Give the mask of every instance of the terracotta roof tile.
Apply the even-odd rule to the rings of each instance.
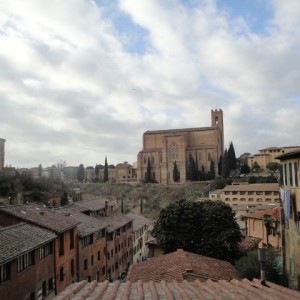
[[[53,210],[47,208],[43,206],[35,204],[28,204],[24,205],[20,205],[6,206],[0,207],[0,212],[3,212],[13,216],[22,220],[39,226],[48,229],[57,233],[60,233],[72,228],[76,227],[79,222],[73,218],[69,215],[64,215]]]
[[[72,207],[63,207],[56,210],[58,212],[63,214],[70,213],[73,218],[80,222],[77,226],[78,231],[78,235],[82,237],[85,236],[89,235],[98,231],[105,228],[107,226],[104,221],[104,217],[100,218],[96,218],[92,216],[89,216],[77,211],[76,208],[74,210],[74,206],[70,206]]]
[[[198,280],[178,282],[176,281],[168,282],[164,281],[156,282],[151,281],[147,282],[139,281],[134,283],[129,281],[120,283],[118,281],[111,283],[107,281],[99,283],[83,281],[75,283],[68,287],[60,294],[54,298],[54,300],[81,299],[91,300],[102,299],[169,299],[226,299],[228,300],[233,299],[237,300],[250,299],[254,300],[265,299],[279,300],[284,299],[300,299],[300,292],[293,290],[268,282],[263,286],[258,278],[251,281],[246,279],[240,280],[233,279],[232,281],[221,280],[214,282],[210,280],[203,282]]]
[[[9,261],[20,255],[24,254],[26,252],[31,251],[55,239],[57,235],[47,230],[40,228],[36,226],[24,223],[20,223],[12,226],[0,228],[0,265]]]
[[[103,198],[101,199],[97,199],[82,201],[75,202],[74,204],[83,208],[86,210],[94,211],[102,209],[106,208],[105,207],[105,201],[107,201],[107,199]]]
[[[277,183],[266,183],[262,184],[248,184],[232,185],[228,185],[224,187],[223,191],[275,191],[279,192],[279,184]]]
[[[130,213],[126,215],[132,219],[133,219],[133,231],[139,230],[140,229],[144,226],[148,226],[150,224],[150,220],[141,215],[139,215]]]
[[[159,281],[164,280],[168,282],[174,280],[182,282],[186,276],[191,276],[205,279],[210,278],[214,280],[223,279],[229,280],[233,278],[239,278],[238,272],[236,270],[229,262],[184,251],[180,249],[175,252],[157,257],[131,266],[128,275],[128,280],[135,282],[139,280],[146,281]]]
[[[109,216],[105,217],[98,216],[94,216],[95,218],[103,220],[104,223],[107,228],[108,233],[109,232],[112,232],[121,227],[127,224],[132,221],[134,220],[126,215],[115,213],[111,213]]]

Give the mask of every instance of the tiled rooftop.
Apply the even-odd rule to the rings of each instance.
[[[134,220],[128,216],[123,214],[111,213],[109,216],[105,217],[101,217],[95,216],[98,218],[102,220],[107,227],[107,231],[110,232],[112,232],[121,227],[127,224],[131,221]]]
[[[139,215],[130,213],[126,215],[133,219],[133,231],[135,231],[141,229],[142,227],[146,225],[148,226],[150,224],[150,220],[141,215]]]
[[[57,237],[54,233],[36,226],[25,223],[21,223],[7,227],[0,227],[0,265],[9,261],[27,252],[35,249],[55,239]]]
[[[270,209],[259,211],[257,211],[253,213],[247,214],[246,217],[251,218],[258,219],[262,219],[265,215],[269,215],[274,219],[280,220],[280,208],[276,208]]]
[[[53,210],[51,210],[43,206],[35,204],[27,204],[25,205],[12,205],[0,207],[0,212],[4,212],[8,214],[30,223],[35,224],[41,227],[48,229],[57,233],[60,233],[72,228],[76,227],[79,222],[70,215],[64,215]]]
[[[123,283],[117,282],[110,283],[107,281],[99,283],[95,281],[89,283],[85,281],[75,283],[68,287],[60,294],[53,299],[55,300],[67,300],[71,299],[75,300],[118,299],[165,299],[169,300],[184,299],[207,299],[211,300],[216,299],[220,300],[225,299],[245,300],[250,299],[254,300],[265,299],[279,300],[286,299],[300,299],[300,293],[296,291],[268,282],[264,285],[261,284],[260,280],[256,279],[252,281],[245,279],[241,281],[234,279],[229,282],[224,280],[220,280],[216,282],[209,280],[202,282],[198,280],[191,282],[186,281],[179,283],[175,281],[169,282],[164,281],[156,282],[151,281],[146,283],[141,281],[134,283],[128,281]]]
[[[250,251],[256,249],[258,249],[258,246],[260,242],[262,239],[257,237],[253,237],[247,236],[239,243],[239,247],[242,252]]]
[[[98,199],[82,201],[75,202],[74,204],[83,208],[85,208],[85,210],[95,211],[100,210],[105,208],[105,201],[107,201],[107,200],[103,198],[104,199]],[[110,204],[109,206],[111,206]]]
[[[228,185],[224,187],[223,191],[275,191],[279,192],[279,184],[277,183],[266,183],[262,184],[248,184],[232,185]]]
[[[80,222],[77,226],[78,231],[78,235],[81,237],[89,235],[98,231],[99,230],[103,229],[107,226],[106,225],[104,221],[104,217],[100,218],[96,218],[91,216],[88,216],[82,213],[77,211],[76,207],[72,206],[67,206],[69,207],[64,207],[57,209],[57,212],[59,212],[63,214],[70,213],[73,218]]]
[[[172,253],[153,258],[147,261],[143,261],[137,264],[130,266],[127,279],[133,282],[137,282],[139,280],[146,282],[153,281],[157,282],[163,280],[170,281],[175,280],[181,282],[189,275],[200,278],[217,280],[222,279],[229,280],[235,278],[239,278],[238,272],[229,262],[213,258],[192,253],[181,250],[183,249],[179,249]]]

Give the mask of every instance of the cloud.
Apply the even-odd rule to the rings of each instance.
[[[136,1],[132,0],[94,1],[74,0],[43,2],[35,0],[22,1],[7,1],[1,4],[0,17],[0,107],[0,136],[6,139],[6,163],[16,166],[36,166],[41,162],[44,167],[65,159],[69,165],[103,163],[106,155],[109,162],[116,164],[123,161],[134,162],[142,146],[142,133],[147,130],[210,126],[210,109],[222,108],[224,113],[225,147],[232,141],[237,155],[246,152],[254,153],[263,147],[296,145],[300,137],[294,129],[299,127],[300,59],[299,42],[300,8],[297,0],[269,0],[261,9],[269,14],[259,14],[259,26],[253,26],[255,15],[247,14],[229,1],[188,1],[170,0]],[[259,2],[247,3],[253,7],[252,13],[259,10]]]

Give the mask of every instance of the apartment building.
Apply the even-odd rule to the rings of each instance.
[[[54,253],[54,241],[57,237],[55,233],[36,226],[24,223],[20,223],[9,226],[0,227],[0,299],[18,300],[21,299],[42,299],[54,296],[55,286]]]
[[[149,256],[148,254],[149,250],[146,244],[149,234],[148,229],[150,222],[148,219],[141,215],[133,214],[129,213],[131,214],[127,214],[127,216],[133,219],[133,264],[137,263],[143,260]]]
[[[70,206],[57,209],[57,211],[63,214],[69,214],[80,223],[77,225],[78,235],[78,269],[72,272],[77,272],[76,277],[76,281],[87,280],[90,282],[94,280],[103,281],[107,279],[106,272],[106,226],[103,220],[88,216],[83,213],[78,211],[76,205],[70,205]]]
[[[107,241],[107,250],[106,254],[107,262],[107,275],[109,280],[116,280],[121,277],[122,273],[127,272],[130,264],[132,264],[133,246],[133,219],[125,215],[121,214],[111,213],[113,214],[106,215],[103,219],[106,225],[107,231],[106,239]],[[97,216],[98,219],[102,217]]]
[[[280,196],[284,210],[284,224],[285,248],[283,254],[284,269],[288,276],[289,287],[300,290],[300,212],[300,184],[299,180],[300,176],[299,170],[300,156],[300,150],[295,150],[295,151],[283,154],[277,157],[280,161],[282,168],[282,184],[280,190]]]
[[[270,204],[275,203],[279,203],[280,199],[279,192],[279,184],[275,183],[267,183],[263,184],[248,184],[232,185],[228,185],[223,189],[222,196],[222,201],[232,206],[237,205]]]
[[[277,157],[282,154],[297,150],[299,150],[300,148],[299,146],[291,146],[289,147],[270,147],[259,150],[259,153],[252,155],[248,156],[247,159],[247,163],[250,167],[256,162],[260,167],[262,171],[267,171],[266,167],[268,163],[273,162],[278,162],[279,164],[280,160]]]
[[[62,214],[39,205],[35,204],[28,204],[26,205],[20,205],[0,207],[0,226],[8,226],[17,224],[23,221],[29,224],[35,225],[55,233],[57,237],[54,241],[54,258],[55,280],[55,292],[58,293],[64,289],[68,285],[77,280],[75,272],[77,268],[78,257],[77,256],[77,239],[78,241],[77,225],[80,223],[68,213]]]
[[[260,239],[260,247],[266,245],[270,249],[276,250],[280,250],[282,245],[281,238],[280,230],[281,220],[281,213],[279,207],[275,207],[275,208],[259,211],[245,215],[244,216],[244,220],[246,224],[246,232],[247,236],[256,238]]]

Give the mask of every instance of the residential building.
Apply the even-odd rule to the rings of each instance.
[[[234,279],[240,279],[237,271],[229,262],[197,254],[184,251],[182,249],[178,249],[177,251],[167,254],[145,261],[130,266],[127,279],[132,282],[143,281],[147,282],[151,281],[158,282],[162,280],[169,282],[174,281],[183,282],[184,280],[191,281],[197,279],[201,281],[205,281],[209,279],[215,281],[223,279],[228,281]]]
[[[144,180],[148,165],[150,162],[151,174],[152,179],[160,183],[167,184],[174,183],[173,176],[173,170],[175,161],[180,175],[180,182],[184,183],[189,180],[186,176],[191,156],[199,169],[207,173],[210,169],[213,162],[216,175],[217,173],[217,168],[220,156],[224,153],[224,138],[223,115],[222,110],[211,110],[211,127],[195,128],[146,131],[143,135],[143,149],[138,153],[137,160],[137,180]]]
[[[275,250],[281,250],[282,243],[281,242],[280,225],[281,215],[280,208],[277,207],[275,208],[248,214],[243,216],[243,219],[246,225],[246,235],[256,238],[260,239],[260,247],[266,246],[270,249]]]
[[[3,173],[4,169],[4,165],[5,153],[5,144],[6,140],[2,138],[0,138],[0,173]]]
[[[283,219],[284,225],[284,240],[283,263],[285,271],[288,275],[289,287],[296,289],[300,289],[300,212],[300,184],[299,180],[300,176],[299,170],[300,168],[299,164],[300,160],[300,150],[296,150],[291,152],[282,154],[276,158],[280,160],[282,168],[282,185],[280,189],[280,195],[284,211],[284,215]]]
[[[110,280],[116,280],[120,278],[123,274],[127,272],[130,264],[132,264],[133,257],[133,237],[132,239],[133,231],[133,220],[129,217],[125,215],[121,214],[111,213],[112,214],[107,214],[104,218],[100,216],[95,216],[95,217],[103,219],[107,229],[107,237],[106,235],[107,244],[106,248],[107,250],[106,254],[107,264],[107,275]]]
[[[44,299],[48,297],[54,296],[55,286],[54,251],[54,241],[56,238],[56,234],[52,232],[36,226],[24,223],[19,223],[14,225],[4,227],[0,227],[0,299],[18,300],[21,299]]]
[[[279,203],[280,199],[279,192],[279,184],[275,183],[266,183],[262,184],[251,184],[229,185],[225,186],[222,193],[222,201],[232,206],[237,205],[245,205],[262,204],[260,205]]]
[[[148,239],[148,230],[150,222],[148,219],[141,215],[133,214],[131,213],[126,215],[133,219],[133,264],[137,263],[143,260],[149,256],[148,250],[149,250],[147,246],[146,247],[146,243]]]
[[[115,181],[119,183],[124,182],[133,182],[137,181],[137,170],[131,165],[126,162],[124,163],[120,163],[116,165],[115,172]]]
[[[219,190],[210,191],[209,194],[209,200],[221,200],[222,196],[222,194],[223,190],[221,189],[217,189]]]
[[[275,162],[279,163],[280,162],[278,158],[277,157],[282,154],[285,153],[300,149],[300,146],[291,146],[289,147],[270,147],[259,150],[259,153],[252,155],[248,156],[247,159],[247,164],[248,164],[250,168],[256,162],[260,167],[262,171],[267,171],[267,167],[266,169],[267,164],[271,162]]]
[[[77,269],[77,263],[78,259],[77,254],[77,226],[79,222],[69,214],[62,214],[39,205],[35,204],[29,204],[25,205],[20,205],[0,207],[0,226],[7,226],[17,224],[23,221],[51,231],[55,233],[57,237],[54,242],[54,256],[55,278],[55,292],[58,293],[64,289],[68,285],[76,280],[76,275],[74,271]]]
[[[78,260],[77,281],[85,280],[92,281],[94,280],[99,281],[103,281],[107,279],[106,268],[106,226],[103,220],[91,217],[77,210],[77,206],[73,204],[62,208],[57,209],[57,211],[63,214],[69,214],[80,223],[77,225],[78,235]]]
[[[75,298],[82,299],[82,293],[88,299],[122,299],[126,295],[127,299],[225,299],[230,300],[243,299],[247,300],[254,299],[300,299],[300,293],[298,292],[270,282],[263,283],[258,279],[249,280],[245,279],[241,280],[233,279],[229,281],[220,280],[214,282],[210,280],[203,282],[197,279],[195,281],[189,282],[182,282],[174,281],[170,282],[162,281],[157,282],[149,281],[129,282],[131,281],[121,282],[117,281],[112,283],[104,282],[98,283],[94,281],[90,283],[83,281],[75,283],[53,300],[61,300]]]
[[[74,204],[78,207],[78,211],[80,211],[85,214],[91,216],[107,216],[111,213],[113,212],[113,205],[108,202],[108,200],[101,198],[98,198],[89,200],[83,201],[79,201]]]
[[[95,170],[93,166],[88,166],[87,168],[86,166],[84,173],[85,171],[85,182],[92,183],[90,182],[94,182],[95,178]]]

